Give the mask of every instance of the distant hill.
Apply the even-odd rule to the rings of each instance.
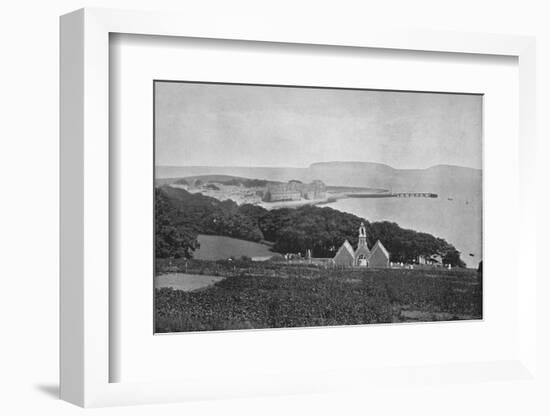
[[[186,176],[185,179],[188,182],[192,182],[196,180],[200,180],[204,183],[209,182],[217,182],[221,183],[230,182],[239,182],[239,183],[251,180],[248,178],[229,175],[219,174],[210,174],[208,175],[202,175]]]
[[[377,188],[390,189],[395,192],[434,192],[444,196],[454,196],[467,195],[474,198],[481,198],[482,186],[482,170],[450,165],[439,165],[424,169],[396,169],[386,164],[367,162],[322,162],[312,164],[308,168],[278,167],[217,167],[195,166],[185,167],[159,166],[156,171],[158,184],[162,183],[167,178],[178,178],[208,175],[220,176],[227,175],[241,179],[263,179],[269,181],[281,181],[285,182],[294,179],[309,182],[315,179],[321,180],[329,186],[345,186],[367,188]]]
[[[208,183],[217,183],[226,185],[241,186],[241,185],[248,188],[253,187],[264,187],[270,184],[277,184],[282,183],[277,181],[270,181],[263,179],[253,179],[242,177],[227,175],[199,175],[197,176],[187,176],[183,178],[177,178],[157,179],[156,184],[160,186],[172,184],[189,185],[195,184],[199,182],[203,184]]]
[[[311,176],[324,181],[328,184],[340,184],[348,186],[364,186],[389,189],[395,192],[433,192],[443,195],[464,195],[481,196],[482,176],[482,170],[448,165],[439,165],[424,169],[396,169],[384,164],[364,162],[329,162],[327,163],[315,163],[310,166],[309,172]]]
[[[156,166],[156,175],[157,181],[169,178],[178,178],[209,175],[226,175],[243,178],[254,179],[264,179],[272,181],[279,181],[286,182],[294,178],[300,179],[307,176],[308,168],[253,167],[220,167],[198,166]]]

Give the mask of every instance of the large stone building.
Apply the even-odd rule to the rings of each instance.
[[[263,199],[267,202],[287,201],[291,201],[304,199],[313,200],[317,200],[326,198],[326,186],[321,180],[315,180],[309,184],[305,184],[299,181],[292,180],[285,184],[269,184],[266,191]]]
[[[301,183],[295,181],[291,181],[285,184],[269,184],[263,198],[267,202],[289,201],[300,200],[301,198],[301,193],[298,185]]]
[[[366,228],[362,222],[359,229],[359,237],[357,249],[354,250],[350,243],[346,240],[339,249],[333,259],[335,266],[350,267],[389,268],[390,255],[381,242],[378,239],[370,251],[367,244]]]

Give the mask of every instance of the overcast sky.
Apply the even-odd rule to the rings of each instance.
[[[306,167],[315,162],[340,161],[364,161],[385,163],[396,168],[424,168],[439,164],[448,164],[481,168],[482,109],[482,97],[477,95],[411,93],[380,91],[275,87],[157,82],[155,90],[156,144],[156,164],[176,166],[270,166]]]

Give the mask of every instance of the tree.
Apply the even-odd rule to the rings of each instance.
[[[460,252],[453,247],[449,249],[443,258],[443,263],[445,264],[449,264],[454,267],[465,267],[465,263],[460,259]]]
[[[179,257],[191,258],[194,250],[199,247],[196,233],[191,230],[184,227],[176,227],[174,219],[177,215],[177,210],[170,206],[170,202],[165,197],[157,188],[155,191],[155,254],[157,258],[181,258]]]

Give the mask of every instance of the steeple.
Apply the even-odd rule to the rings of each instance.
[[[367,246],[367,242],[366,229],[363,222],[361,222],[361,224],[359,228],[359,233],[358,248],[364,246],[366,247]]]

